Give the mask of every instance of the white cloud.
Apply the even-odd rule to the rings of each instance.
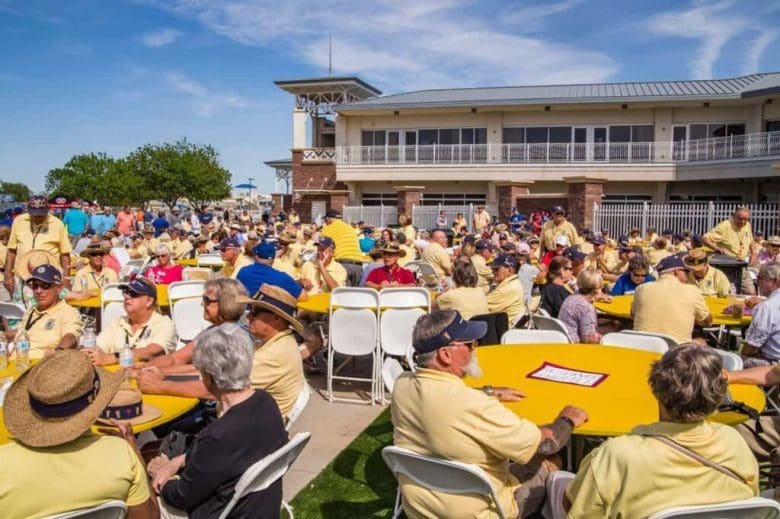
[[[328,31],[333,33],[333,65],[335,74],[358,73],[384,89],[397,90],[438,87],[604,81],[616,73],[614,60],[605,54],[537,36],[520,35],[494,28],[501,15],[491,4],[473,0],[380,0],[373,2],[357,3],[346,0],[335,0],[325,5],[320,0],[298,0],[279,3],[271,0],[224,0],[220,2],[201,0],[144,0],[180,16],[198,20],[209,29],[240,44],[281,50],[292,58],[320,69],[324,75],[328,65]],[[525,17],[537,19],[573,8],[579,0],[561,0],[543,8],[526,8]]]
[[[194,79],[178,71],[174,71],[165,75],[165,79],[168,86],[175,91],[179,93],[186,94],[191,102],[197,114],[203,117],[208,117],[225,108],[247,109],[251,107],[251,103],[246,99],[236,94],[210,91],[206,86]]]
[[[777,34],[776,30],[765,27],[761,7],[748,9],[744,3],[727,0],[715,3],[692,2],[688,8],[680,11],[669,11],[655,15],[647,23],[647,28],[657,34],[698,40],[698,44],[689,62],[689,68],[696,79],[708,79],[714,76],[713,70],[725,46],[738,36],[746,36],[752,39],[742,67],[743,72],[757,72],[761,56]],[[763,9],[772,10],[771,4],[766,4]]]
[[[180,30],[169,28],[164,29],[144,34],[140,36],[140,41],[146,46],[154,48],[165,46],[175,42],[182,34]]]

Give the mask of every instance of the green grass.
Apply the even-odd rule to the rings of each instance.
[[[392,426],[388,408],[374,421],[312,481],[301,491],[290,504],[296,517],[304,519],[323,518],[333,519],[346,518],[378,518],[391,517],[396,493],[396,481],[382,460],[381,453],[382,448],[392,443]]]

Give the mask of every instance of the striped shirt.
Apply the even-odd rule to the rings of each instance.
[[[364,257],[360,250],[359,243],[355,230],[351,226],[340,219],[333,219],[331,223],[325,226],[321,231],[321,235],[332,239],[335,244],[334,259],[338,261],[341,260],[347,260],[360,262],[364,261]]]

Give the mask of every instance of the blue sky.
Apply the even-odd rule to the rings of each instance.
[[[0,180],[24,182],[41,191],[46,171],[63,164],[74,154],[102,151],[119,157],[146,143],[181,139],[214,144],[237,185],[252,177],[266,191],[274,190],[273,171],[261,162],[289,156],[293,99],[274,85],[273,80],[319,76],[327,73],[329,31],[333,40],[334,74],[356,74],[386,93],[417,89],[468,86],[733,77],[759,71],[780,71],[780,0],[698,1],[477,0],[389,0],[383,1],[267,0],[105,0],[56,2],[0,0]]]

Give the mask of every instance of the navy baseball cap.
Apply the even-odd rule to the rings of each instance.
[[[475,245],[475,250],[480,251],[488,249],[493,250],[497,248],[493,242],[492,241],[483,239],[484,240],[479,240]]]
[[[576,248],[570,248],[565,251],[564,256],[569,259],[573,261],[583,261],[587,258],[587,254]]]
[[[664,231],[663,229],[662,235],[673,235],[674,233],[674,231],[670,229],[665,229]]]
[[[55,285],[61,284],[62,280],[62,274],[58,268],[50,264],[43,264],[35,268],[31,271],[30,276],[27,281],[34,279],[37,280]]]
[[[319,247],[335,249],[335,243],[331,238],[322,236],[319,240],[316,245]]]
[[[662,273],[669,272],[680,269],[686,269],[685,263],[684,263],[682,258],[678,255],[671,255],[661,260],[657,266],[657,272]]]
[[[494,269],[501,267],[506,267],[517,268],[517,261],[513,255],[501,253],[491,262],[490,267]]]
[[[597,235],[595,235],[591,237],[589,241],[593,244],[596,245],[605,245],[606,243],[605,239],[601,236]]]
[[[487,331],[487,323],[483,321],[468,321],[463,319],[459,312],[454,311],[455,317],[451,323],[441,332],[435,336],[413,344],[416,353],[421,354],[431,352],[448,345],[455,341],[471,342],[483,338]]]
[[[326,213],[325,217],[328,218],[342,218],[342,214],[339,211],[335,210],[327,210]]]
[[[256,245],[252,250],[253,254],[258,257],[262,259],[271,259],[275,258],[276,254],[276,248],[274,244],[270,242],[264,241]]]
[[[157,299],[157,291],[155,283],[147,278],[139,276],[130,281],[130,282],[118,285],[118,288],[123,291],[128,291],[137,295],[144,295]]]
[[[28,203],[27,209],[29,214],[33,216],[42,216],[47,215],[49,211],[48,202],[45,196],[40,195],[36,195],[31,197]]]
[[[237,239],[232,237],[227,237],[222,239],[220,243],[214,247],[214,249],[220,251],[224,250],[228,248],[240,248],[240,245]]]

